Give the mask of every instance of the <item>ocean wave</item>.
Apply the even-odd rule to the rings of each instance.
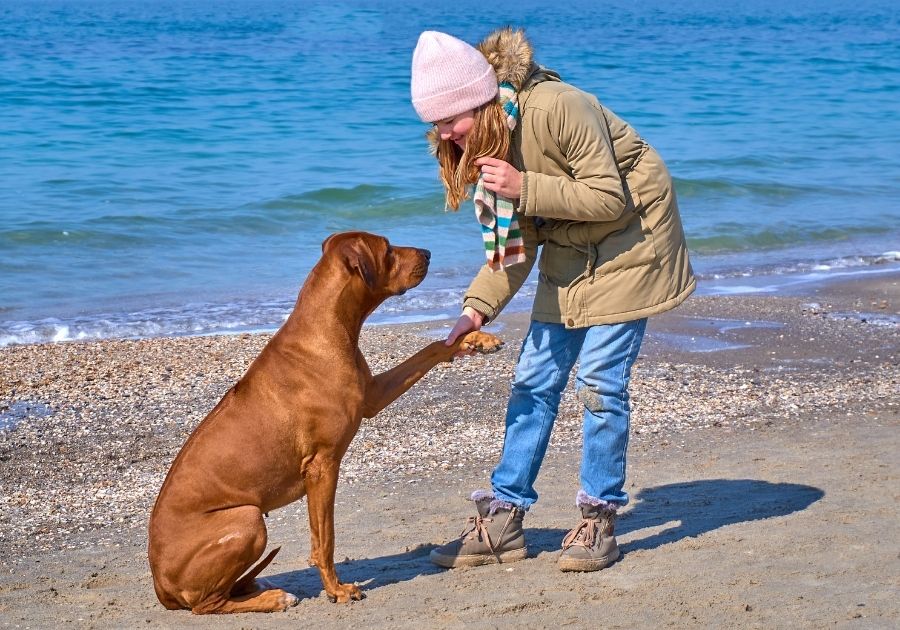
[[[62,245],[92,249],[113,249],[149,244],[175,243],[179,238],[188,241],[199,233],[239,235],[282,235],[293,232],[316,232],[323,235],[342,229],[358,229],[377,232],[386,225],[400,225],[411,222],[427,222],[443,208],[442,194],[410,195],[390,186],[362,185],[346,189],[326,188],[228,208],[212,207],[175,208],[169,211],[150,214],[141,211],[111,213],[62,222],[45,220],[27,221],[0,229],[0,248],[53,246]]]
[[[674,183],[678,196],[685,199],[698,198],[711,196],[720,197],[754,197],[762,199],[794,199],[806,196],[821,195],[828,195],[834,197],[852,196],[853,191],[836,188],[827,189],[820,185],[802,185],[778,183],[766,181],[742,181],[726,178],[690,178],[674,177]]]
[[[190,336],[274,331],[286,320],[294,305],[294,295],[284,299],[252,299],[186,303],[182,305],[123,311],[109,311],[51,318],[0,320],[0,346],[109,339],[124,339],[169,336]],[[703,272],[704,258],[696,259],[702,294],[772,293],[802,283],[894,271],[900,268],[900,250],[888,250],[876,255],[852,255],[801,261],[792,260],[767,263],[760,260],[740,266],[730,262],[724,271]],[[466,268],[435,269],[423,285],[405,295],[393,297],[380,306],[367,321],[372,325],[452,319],[458,315],[461,298],[474,270]],[[533,274],[506,309],[511,312],[528,310],[537,288]],[[12,317],[15,313],[7,308],[1,315]]]
[[[287,319],[295,304],[295,299],[286,300],[252,300],[217,303],[193,303],[171,308],[153,308],[135,311],[105,312],[67,317],[44,318],[32,320],[0,321],[0,346],[78,341],[93,341],[105,339],[131,339],[167,336],[190,336],[274,331]],[[417,321],[426,321],[454,316],[458,312],[462,285],[452,288],[438,288],[423,292],[413,292],[392,298],[373,313],[367,321],[372,324],[386,324]]]
[[[870,272],[877,273],[895,271],[900,260],[900,251],[888,251],[878,255],[852,255],[827,258],[817,261],[804,260],[784,262],[780,261],[767,263],[759,261],[751,265],[743,267],[732,266],[726,271],[718,271],[697,274],[701,279],[712,280],[748,279],[764,277],[770,279],[780,277],[790,277],[792,282],[798,278],[817,279],[829,277],[834,278],[844,275],[857,273],[864,274]]]
[[[860,237],[885,235],[886,231],[885,227],[868,225],[822,226],[788,225],[763,226],[733,222],[720,222],[707,229],[715,234],[708,236],[693,236],[688,233],[688,243],[691,251],[700,254],[712,254],[728,252],[762,251],[803,246],[814,246],[818,243],[838,242]]]
[[[67,229],[45,222],[40,222],[13,229],[0,230],[0,247],[5,248],[21,247],[26,248],[45,246],[57,246],[62,245],[80,247],[87,249],[104,250],[136,245],[144,240],[142,236],[129,231],[112,230],[107,227],[100,229],[71,228]]]
[[[368,219],[400,219],[421,214],[425,208],[442,207],[444,198],[438,193],[415,195],[396,187],[365,184],[349,188],[325,188],[298,194],[288,195],[256,204],[250,204],[247,208],[278,212],[282,215],[298,212],[334,213],[340,216],[350,213],[357,217],[362,214]]]
[[[256,331],[273,330],[282,324],[293,306],[293,301],[269,301],[249,302],[241,303],[209,304],[190,304],[175,308],[158,308],[126,312],[108,312],[62,318],[47,318],[31,321],[0,321],[0,347],[10,345],[112,339],[121,339],[212,334],[221,334]]]

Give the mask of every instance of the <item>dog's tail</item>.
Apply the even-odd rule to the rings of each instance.
[[[281,548],[280,546],[272,550],[265,558],[252,568],[242,577],[235,583],[231,590],[232,593],[244,593],[254,591],[253,583],[258,574],[264,570],[269,565]]]

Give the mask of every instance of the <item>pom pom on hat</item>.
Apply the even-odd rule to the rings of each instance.
[[[412,104],[421,119],[426,122],[434,122],[455,116],[470,109],[474,109],[492,100],[498,94],[498,85],[495,71],[482,53],[464,41],[438,31],[425,31],[420,36],[412,58],[411,88]]]

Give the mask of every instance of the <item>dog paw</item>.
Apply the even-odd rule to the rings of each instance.
[[[479,331],[473,331],[464,336],[463,341],[460,347],[461,350],[473,350],[483,354],[487,354],[495,352],[501,349],[505,343],[502,340],[492,334]]]
[[[327,593],[334,603],[346,603],[352,600],[359,600],[363,599],[363,595],[360,589],[355,584],[339,584],[334,593]]]
[[[279,598],[279,603],[281,607],[281,611],[284,611],[291,607],[295,606],[300,602],[299,598],[289,593],[282,591],[282,592]]]

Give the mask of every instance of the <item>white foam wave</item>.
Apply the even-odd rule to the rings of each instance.
[[[0,346],[112,339],[129,339],[168,336],[194,336],[264,332],[271,332],[279,328],[288,317],[294,305],[293,300],[211,304],[190,304],[174,308],[156,308],[139,311],[99,314],[66,318],[48,318],[30,321],[0,321]],[[456,316],[460,309],[461,289],[438,288],[431,290],[413,292],[393,298],[380,307],[369,319],[370,324],[411,323],[448,319]]]
[[[112,339],[146,338],[164,336],[193,336],[275,331],[285,321],[294,305],[294,299],[196,304],[170,308],[153,308],[137,311],[18,321],[0,321],[0,347],[12,345]],[[847,256],[816,263],[803,263],[765,268],[744,269],[715,273],[701,277],[699,292],[710,295],[773,294],[807,284],[835,279],[897,271],[900,267],[900,251],[891,250],[877,256]],[[385,302],[369,319],[370,324],[423,322],[454,318],[458,315],[464,287],[456,286],[458,281],[468,281],[468,275],[451,280],[440,278],[440,286],[423,286]],[[534,273],[507,308],[508,312],[529,310],[536,289]]]

